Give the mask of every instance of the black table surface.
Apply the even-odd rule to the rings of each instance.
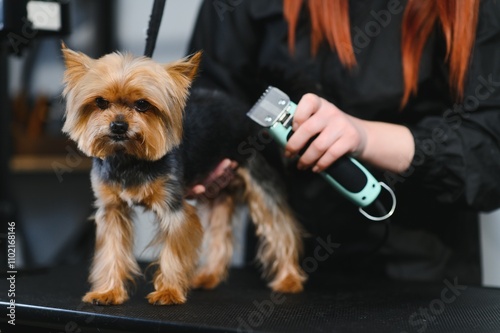
[[[152,289],[151,283],[145,279],[139,278],[129,301],[119,306],[96,306],[81,302],[81,297],[89,287],[86,281],[88,267],[84,264],[72,266],[59,267],[36,272],[18,272],[15,276],[15,297],[8,297],[9,281],[4,273],[0,282],[0,306],[4,314],[0,318],[1,332],[210,332],[369,332],[426,333],[435,332],[500,333],[500,289],[460,284],[458,280],[451,278],[435,283],[389,281],[360,276],[343,276],[331,273],[312,274],[303,293],[293,295],[272,293],[260,277],[257,268],[232,269],[228,281],[211,291],[194,290],[190,292],[186,304],[173,306],[154,306],[147,303],[145,297]],[[11,298],[15,300],[15,326],[10,326],[7,307]]]

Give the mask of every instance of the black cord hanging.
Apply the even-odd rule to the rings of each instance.
[[[154,0],[153,8],[152,11],[147,32],[146,44],[144,54],[147,57],[152,57],[154,51],[159,30],[164,10],[166,2],[166,0]]]

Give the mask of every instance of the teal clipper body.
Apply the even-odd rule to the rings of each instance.
[[[367,169],[355,159],[347,155],[342,157],[321,173],[322,177],[349,200],[361,208],[366,207],[374,202],[381,192],[381,185]],[[260,99],[247,114],[250,118],[262,126],[268,128],[270,133],[276,141],[285,146],[292,133],[292,122],[296,106],[285,93],[274,87],[269,87]]]

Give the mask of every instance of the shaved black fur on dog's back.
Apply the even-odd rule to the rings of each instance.
[[[245,115],[251,107],[219,91],[196,88],[192,90],[185,109],[183,142],[180,148],[184,162],[184,178],[187,184],[191,184],[200,180],[216,167],[222,159],[229,158],[236,161],[244,166],[250,155],[240,149],[244,143],[248,141],[250,136],[255,136],[261,128]]]

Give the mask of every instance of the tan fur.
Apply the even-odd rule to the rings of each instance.
[[[298,263],[302,248],[302,231],[284,199],[276,206],[270,204],[276,202],[276,197],[271,200],[259,185],[254,182],[247,169],[240,167],[237,171],[237,176],[223,193],[213,200],[205,202],[201,207],[205,212],[205,235],[206,249],[204,253],[206,259],[199,268],[193,282],[193,287],[208,289],[212,289],[225,279],[232,254],[233,249],[231,227],[231,220],[236,203],[246,203],[249,207],[251,217],[257,228],[256,232],[260,240],[257,256],[264,269],[264,275],[271,280],[270,287],[275,291],[281,292],[294,293],[302,291],[306,275]],[[237,191],[237,187],[245,189],[243,196]]]
[[[119,198],[119,189],[102,183],[93,174],[91,178],[94,192],[97,197],[96,205],[98,209],[95,216],[96,226],[96,241],[94,258],[89,278],[92,290],[83,297],[83,301],[101,304],[122,304],[128,297],[125,282],[133,280],[135,276],[140,274],[140,270],[133,254],[133,240],[132,209]]]
[[[156,304],[177,304],[184,303],[198,258],[198,251],[202,236],[202,229],[194,207],[184,202],[181,211],[171,212],[167,204],[167,178],[160,178],[148,184],[135,188],[125,188],[103,184],[93,175],[92,180],[94,192],[98,198],[96,204],[98,208],[96,215],[97,234],[94,259],[89,280],[93,289],[83,297],[83,301],[101,304],[120,304],[128,299],[125,282],[140,274],[140,270],[136,262],[132,252],[133,241],[130,205],[136,203],[153,210],[157,215],[159,222],[159,230],[156,242],[164,245],[158,262],[159,268],[154,279],[155,292],[147,296],[150,302]]]
[[[157,242],[163,242],[163,247],[158,262],[159,268],[156,273],[154,279],[154,286],[156,291],[149,294],[148,299],[150,303],[162,305],[167,304],[180,304],[185,302],[187,293],[189,289],[191,280],[198,261],[198,250],[202,240],[202,228],[194,207],[185,202],[181,213],[169,214],[165,214],[165,210],[155,211],[160,221],[160,231],[157,237]]]
[[[162,157],[170,150],[179,144],[182,137],[182,117],[191,82],[196,74],[201,55],[198,53],[190,57],[165,65],[158,64],[146,57],[135,58],[128,54],[112,53],[97,59],[92,59],[82,53],[70,50],[63,43],[62,48],[66,66],[64,77],[65,88],[63,93],[67,104],[63,129],[85,154],[103,159],[119,150],[141,159],[154,161]],[[160,304],[184,303],[198,256],[197,252],[201,241],[201,227],[193,207],[184,202],[181,210],[172,212],[167,204],[169,195],[168,177],[163,177],[137,187],[124,187],[115,183],[103,183],[92,173],[92,184],[96,199],[96,248],[89,278],[92,290],[84,296],[83,301],[101,304],[122,304],[128,297],[126,283],[141,272],[132,253],[133,242],[132,227],[132,205],[139,204],[155,212],[159,220],[159,238],[164,246],[158,263],[159,267],[154,283],[156,291],[149,295],[150,302]],[[110,123],[117,120],[127,121],[129,139],[122,141],[110,140],[109,135]],[[144,98],[153,106],[146,112],[135,112],[133,103]],[[99,109],[95,101],[99,96],[109,101],[109,107],[104,110]]]
[[[227,272],[233,253],[233,245],[231,221],[235,208],[235,199],[226,193],[223,193],[212,201],[201,204],[199,209],[206,210],[205,216],[206,222],[204,233],[204,252],[205,260],[198,269],[192,284],[196,288],[213,289],[222,281],[227,277]]]
[[[272,280],[269,285],[275,291],[292,293],[302,291],[303,287],[303,283],[306,279],[306,275],[299,265],[299,257],[302,251],[301,230],[298,223],[284,200],[278,203],[277,207],[268,203],[275,202],[277,198],[270,199],[258,184],[254,182],[247,169],[239,168],[237,172],[240,177],[244,180],[246,188],[246,200],[248,203],[251,217],[257,228],[256,232],[260,240],[259,248],[257,256],[263,266],[265,275]]]
[[[130,54],[110,53],[98,59],[92,59],[82,53],[63,48],[66,70],[64,76],[65,88],[63,92],[67,105],[63,132],[68,133],[71,139],[77,142],[79,149],[90,156],[102,158],[108,156],[116,150],[125,148],[130,154],[146,160],[157,160],[163,156],[171,149],[179,144],[182,137],[182,116],[191,82],[196,73],[201,54],[197,53],[191,57],[169,64],[161,65],[146,57],[134,57]],[[118,117],[123,117],[129,124],[134,139],[126,142],[114,143],[107,137],[109,123]],[[132,109],[133,102],[144,97],[154,106],[153,112],[140,114]],[[110,108],[103,113],[93,104],[97,97],[103,97],[111,103]]]

